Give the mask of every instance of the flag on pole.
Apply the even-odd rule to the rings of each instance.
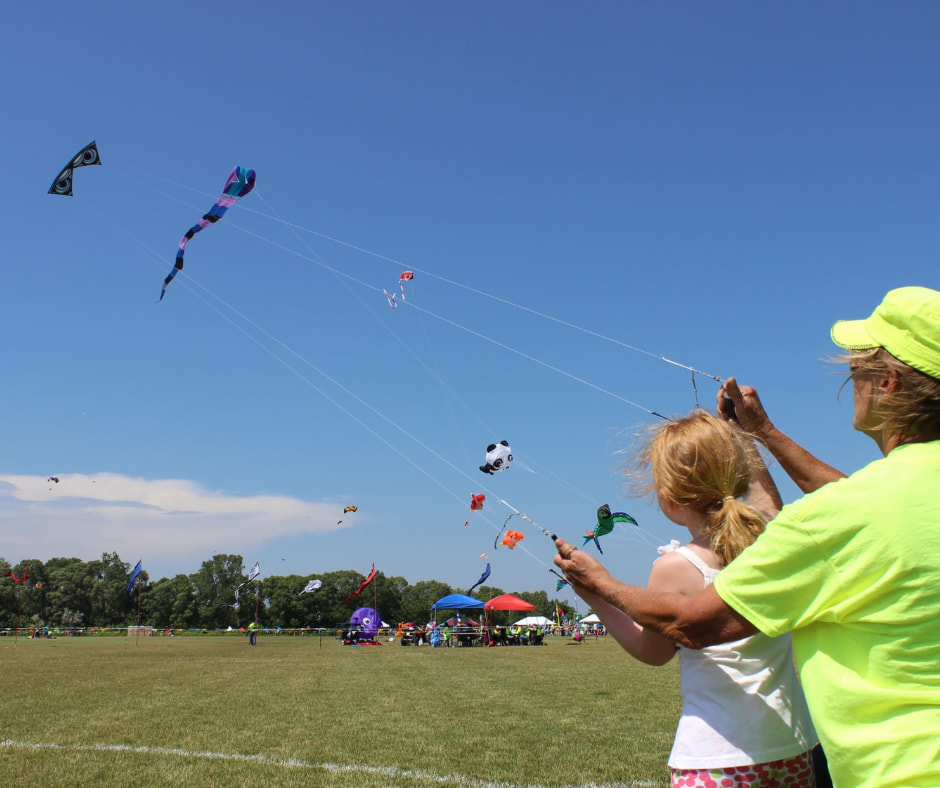
[[[133,597],[133,589],[135,581],[141,572],[142,570],[142,564],[140,559],[136,565],[132,573],[129,581],[126,588],[126,591],[129,597]]]
[[[490,563],[487,563],[485,569],[483,573],[477,582],[468,590],[467,595],[471,594],[474,589],[488,579],[490,575],[491,571]]]
[[[13,571],[3,573],[0,577],[11,577],[14,583],[25,584],[28,577],[29,562],[25,562],[24,571],[22,577],[18,577]]]
[[[367,578],[359,585],[358,589],[345,598],[344,603],[348,603],[349,600],[362,592],[374,579],[376,572],[375,567],[373,562],[371,571]]]

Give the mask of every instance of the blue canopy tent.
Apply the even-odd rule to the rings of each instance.
[[[484,609],[484,602],[467,595],[461,594],[454,594],[443,597],[432,605],[432,611],[445,610],[457,610],[459,619],[459,611],[466,610],[480,610]],[[436,627],[431,634],[431,645],[440,645],[440,634]]]
[[[485,604],[484,602],[464,594],[454,594],[443,597],[431,606],[431,610],[454,610],[483,609]]]

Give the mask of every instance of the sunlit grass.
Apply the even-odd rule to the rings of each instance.
[[[651,668],[632,661],[612,640],[573,645],[566,638],[548,639],[544,647],[454,648],[402,647],[396,642],[370,647],[343,647],[333,638],[261,636],[257,648],[249,647],[245,636],[222,637],[80,638],[45,641],[0,641],[2,712],[0,719],[0,769],[7,785],[78,786],[200,785],[353,786],[667,784],[665,764],[680,707],[676,667]]]

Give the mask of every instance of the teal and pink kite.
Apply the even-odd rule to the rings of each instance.
[[[183,270],[185,248],[188,242],[197,233],[222,218],[226,211],[240,198],[248,194],[254,188],[256,174],[254,170],[236,166],[229,175],[222,194],[208,213],[186,232],[179,244],[175,265],[173,269],[164,281],[160,298],[161,302],[165,295],[167,287],[179,271]]]

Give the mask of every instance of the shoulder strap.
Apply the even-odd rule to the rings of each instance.
[[[701,572],[706,581],[712,581],[717,574],[719,570],[710,567],[700,558],[687,547],[683,546],[676,549],[675,552],[681,555]]]

